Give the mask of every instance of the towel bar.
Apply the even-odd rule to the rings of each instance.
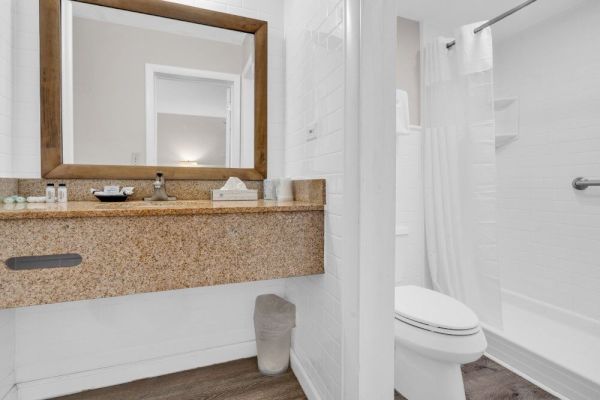
[[[580,190],[584,190],[591,186],[600,186],[600,179],[589,179],[581,177],[577,177],[572,181],[572,185],[574,189]]]

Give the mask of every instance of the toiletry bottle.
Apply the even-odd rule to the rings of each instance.
[[[48,183],[46,189],[46,202],[49,203],[54,203],[56,200],[56,192],[55,185],[52,183]]]
[[[68,195],[67,188],[65,183],[60,183],[58,189],[58,194],[57,198],[59,203],[66,203],[68,200]]]

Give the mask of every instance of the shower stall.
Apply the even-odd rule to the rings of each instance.
[[[408,100],[400,100],[399,109],[419,107],[422,121],[398,132],[397,251],[397,284],[419,284],[460,296],[452,292],[453,280],[460,280],[456,285],[472,285],[478,293],[470,296],[470,306],[477,311],[484,324],[489,345],[488,355],[560,397],[576,400],[600,398],[600,186],[573,185],[574,178],[600,179],[600,2],[594,0],[509,2],[475,1],[462,0],[443,7],[432,0],[398,2],[399,43],[407,42],[406,28],[417,20],[420,46],[418,71],[421,84],[418,97],[411,94],[415,89],[397,81],[397,89],[409,92]],[[450,226],[431,216],[430,199],[450,192],[436,192],[439,175],[444,168],[431,169],[431,164],[446,159],[431,147],[432,134],[431,119],[436,117],[431,91],[432,64],[426,55],[432,43],[446,39],[447,52],[460,51],[460,26],[491,27],[493,55],[489,69],[492,88],[490,94],[478,92],[481,109],[492,109],[493,137],[492,143],[482,139],[489,132],[481,127],[481,121],[466,121],[475,144],[447,135],[442,140],[454,140],[457,154],[469,150],[475,164],[493,163],[493,174],[487,174],[486,207],[463,206],[473,199],[481,200],[483,193],[476,193],[467,200],[462,197],[468,189],[451,180],[446,186],[460,188],[455,200],[462,206],[460,224],[472,217],[492,228],[485,231],[485,250],[466,259],[473,264],[472,271],[461,271],[462,265],[446,271],[450,289],[444,286],[434,254],[439,257],[439,243],[431,240],[432,232],[439,237],[459,237],[473,242],[479,239],[442,231]],[[463,106],[472,100],[474,83],[466,82],[468,91]],[[482,178],[476,167],[458,171]],[[398,53],[400,69],[404,60],[411,60],[412,54]],[[411,192],[415,182],[426,182],[418,188],[425,196]],[[468,281],[469,274],[487,278]],[[474,109],[458,111],[472,117]],[[405,44],[398,46],[399,52],[411,47]],[[427,233],[414,227],[425,224]],[[445,206],[443,216],[453,209]],[[514,13],[504,13],[512,5]]]

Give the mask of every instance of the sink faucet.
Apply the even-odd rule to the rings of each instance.
[[[164,175],[162,172],[156,172],[156,179],[153,183],[154,188],[154,192],[151,198],[144,200],[153,201],[163,201],[174,200],[174,198],[168,196],[166,189],[166,185]]]

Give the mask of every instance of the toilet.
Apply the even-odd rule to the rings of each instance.
[[[465,394],[460,365],[478,360],[488,345],[476,314],[464,304],[444,294],[416,286],[402,286],[395,289],[395,389],[409,400],[465,400]]]

